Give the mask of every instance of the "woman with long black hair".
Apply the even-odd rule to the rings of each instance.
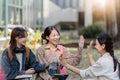
[[[96,39],[96,43],[95,41],[96,44],[95,47],[98,52],[100,53],[101,57],[95,62],[92,57],[91,55],[93,55],[90,52],[90,48],[93,46],[91,46],[93,42],[91,42],[89,46],[87,48],[87,54],[90,62],[92,66],[88,67],[87,69],[83,70],[78,69],[73,66],[72,66],[66,62],[64,55],[63,54],[60,58],[61,64],[65,66],[70,70],[78,74],[83,78],[88,80],[92,80],[90,79],[95,80],[120,80],[119,77],[119,72],[118,61],[115,57],[113,47],[113,41],[111,37],[109,35],[105,34],[103,34],[99,35]]]

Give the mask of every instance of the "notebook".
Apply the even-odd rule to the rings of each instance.
[[[68,76],[67,74],[54,74],[53,79],[56,78],[58,78],[60,80],[66,80]]]
[[[24,75],[19,75],[15,77],[15,79],[19,79],[26,78],[31,78],[33,76],[30,74],[26,74]]]

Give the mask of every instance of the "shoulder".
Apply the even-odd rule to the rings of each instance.
[[[8,48],[6,48],[3,52],[1,58],[3,59],[7,59],[8,57]]]
[[[38,49],[37,47],[37,51],[42,50],[44,50],[46,45],[41,45]]]
[[[8,48],[4,49],[4,50],[2,54],[2,56],[4,56],[8,55]]]
[[[111,56],[103,56],[99,58],[96,62],[98,64],[99,64],[104,67],[110,67],[110,65],[113,65],[113,60]]]
[[[39,54],[43,54],[45,51],[45,46],[47,45],[41,45],[40,47],[36,49],[37,56]]]

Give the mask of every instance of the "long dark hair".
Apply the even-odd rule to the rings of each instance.
[[[49,42],[46,38],[47,36],[48,38],[51,33],[53,29],[54,31],[54,29],[58,32],[59,36],[60,34],[58,30],[55,26],[48,26],[48,28],[47,26],[41,36],[42,40],[42,44],[43,44],[43,40],[46,40],[46,44]]]
[[[114,55],[113,43],[113,39],[107,34],[102,34],[98,36],[97,39],[101,45],[104,44],[105,44],[105,49],[108,53],[109,52],[110,55],[112,56],[114,65],[114,71],[116,71],[117,67],[118,61],[116,57]]]
[[[26,33],[28,32],[24,29],[20,27],[17,27],[13,29],[11,33],[11,36],[9,44],[10,45],[10,49],[13,55],[15,47],[17,47],[15,38],[17,37],[21,38],[25,37],[25,33]]]

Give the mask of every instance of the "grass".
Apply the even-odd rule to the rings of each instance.
[[[77,66],[76,67],[80,69],[85,69],[90,66],[90,64],[86,54],[86,50],[85,48],[82,52],[82,59],[79,65]],[[79,75],[76,74],[70,71],[68,71],[69,76],[68,79],[71,80],[82,80]],[[92,48],[91,53],[93,56],[95,60],[96,61],[100,56],[100,55],[94,48],[93,50]],[[115,52],[115,56],[119,59],[120,62],[120,59],[119,54],[120,54],[119,50],[115,50],[114,54]],[[72,53],[76,53],[76,50],[78,49],[74,48],[69,48],[69,51]]]
[[[87,69],[85,68],[89,67],[90,63],[89,65],[89,61],[86,54],[86,49],[83,49],[82,54],[82,59],[79,65],[77,66],[76,67],[80,69]],[[68,74],[69,74],[68,80],[83,80],[79,78],[81,77],[80,76],[68,70]],[[97,53],[95,49],[92,49],[91,52],[92,53],[95,60],[97,60],[100,56],[98,53],[98,51]],[[68,49],[71,53],[72,54],[76,54],[77,52],[76,53],[77,49],[78,48],[68,48]],[[119,50],[115,50],[115,54],[120,61],[119,53],[120,55]],[[33,76],[32,80],[34,80],[35,76]],[[0,55],[1,57],[1,53],[0,51]]]

